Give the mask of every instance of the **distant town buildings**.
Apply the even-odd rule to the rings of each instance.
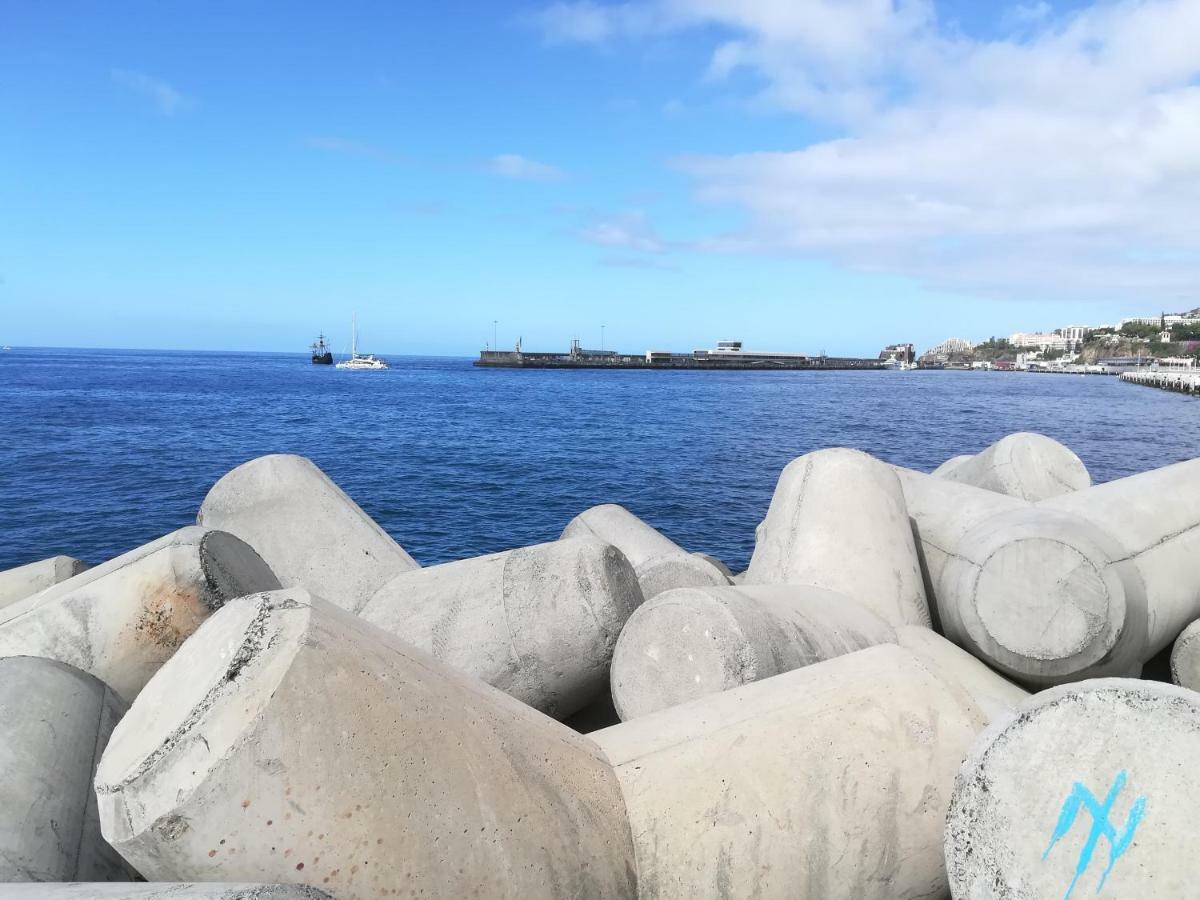
[[[1067,351],[1072,348],[1073,341],[1056,332],[1039,332],[1035,333],[1017,332],[1010,335],[1009,342],[1013,347],[1027,349]]]

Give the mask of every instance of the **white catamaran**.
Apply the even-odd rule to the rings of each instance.
[[[373,355],[360,355],[357,350],[357,324],[355,315],[352,321],[352,346],[350,358],[337,363],[335,367],[339,369],[362,370],[385,370],[389,368],[386,361]]]

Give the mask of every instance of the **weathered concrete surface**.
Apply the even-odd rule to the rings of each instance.
[[[686,551],[618,504],[606,504],[591,508],[577,516],[565,527],[561,538],[592,536],[621,550],[633,566],[646,600],[664,591],[680,587],[729,584],[728,578],[710,562]]]
[[[1197,620],[1182,631],[1174,644],[1170,657],[1171,678],[1174,683],[1188,689],[1200,691],[1200,620]]]
[[[211,612],[233,597],[280,586],[265,562],[246,543],[227,533],[192,526],[181,529],[0,610],[0,656],[41,656],[61,661],[92,674],[115,690],[127,702],[131,702],[147,681]]]
[[[430,653],[443,662],[484,681],[560,720],[606,694],[613,651],[624,623],[642,602],[642,593],[632,566],[617,548],[589,537],[566,539],[403,573],[387,583],[359,612],[363,619]]]
[[[948,473],[966,461],[973,459],[974,454],[965,454],[952,457],[948,459],[936,468],[930,474],[940,477],[947,475]]]
[[[956,463],[952,460],[933,472],[936,476],[1034,502],[1085,489],[1091,486],[1091,477],[1082,461],[1068,447],[1044,435],[1030,432],[1020,432],[1009,435],[994,443],[980,453]]]
[[[1012,711],[1030,695],[1027,691],[1005,678],[953,643],[930,629],[919,626],[903,626],[896,629],[896,642],[902,647],[917,656],[926,666],[946,680],[956,683],[969,694],[990,722],[1011,715]]]
[[[627,720],[881,643],[896,642],[895,629],[878,616],[842,594],[806,585],[750,585],[678,589],[660,594],[637,610],[621,632],[612,664],[612,695],[621,720]]]
[[[1106,678],[1052,689],[1029,698],[1014,718],[994,724],[976,743],[958,775],[946,824],[945,851],[953,897],[1029,900],[1036,898],[1166,898],[1195,896],[1200,867],[1195,850],[1195,816],[1200,797],[1200,694],[1158,682]]]
[[[330,895],[313,887],[304,885],[281,885],[237,883],[193,883],[160,882],[129,884],[95,883],[24,885],[0,885],[0,900],[331,900]]]
[[[285,587],[300,587],[356,613],[388,580],[419,565],[349,497],[308,459],[294,455],[274,454],[250,460],[226,474],[209,491],[196,518],[199,525],[231,532],[250,544],[271,567]]]
[[[47,559],[0,572],[0,608],[24,599],[70,578],[86,570],[90,567],[81,561],[67,556],[56,556]]]
[[[126,707],[103,683],[79,670],[55,661],[34,657],[0,658],[0,882],[127,881],[137,876],[102,838],[91,784],[99,756]]]
[[[631,838],[617,778],[592,742],[501,692],[457,672],[425,653],[298,588],[231,600],[157,674],[115,731],[96,775],[104,835],[150,879],[312,883],[342,900],[383,896],[385,890],[439,897],[628,897],[636,891]]]
[[[1085,491],[1067,494],[1039,504],[1039,508],[1053,509],[1081,517],[1114,537],[1125,549],[1125,555],[1135,564],[1145,586],[1147,602],[1146,645],[1141,654],[1143,661],[1170,644],[1189,623],[1200,617],[1200,457],[1093,487]]]
[[[780,475],[743,584],[807,584],[842,593],[870,609],[892,625],[931,625],[925,590],[902,487],[890,467],[860,451],[838,448],[809,453],[789,463]]]
[[[636,849],[640,897],[866,898],[917,898],[940,896],[946,888],[941,842],[944,819],[954,775],[985,718],[964,691],[934,675],[911,654],[895,645],[874,647],[655,713],[591,734],[615,767],[627,804]]]
[[[1025,685],[1044,686],[1106,675],[1137,675],[1146,656],[1147,592],[1136,566],[1109,533],[1074,514],[1038,505],[992,517],[976,525],[957,544],[940,577],[936,591],[944,635]]]

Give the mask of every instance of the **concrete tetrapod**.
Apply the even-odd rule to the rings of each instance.
[[[619,549],[591,538],[561,540],[416,570],[393,578],[360,611],[361,618],[434,655],[438,659],[560,719],[578,711],[606,692],[613,650],[623,625],[643,599],[633,568]]]
[[[100,755],[116,722],[125,713],[125,706],[103,683],[71,666],[34,656],[0,659],[0,803],[0,882],[31,881],[35,882],[132,880],[137,875],[102,838],[91,781]]]
[[[87,564],[68,556],[57,556],[0,572],[0,608],[28,597],[74,576],[89,568]]]
[[[1064,495],[978,522],[962,536],[942,571],[936,591],[945,634],[1025,683],[1045,685],[1104,675],[1137,675],[1141,664],[1171,643],[1185,626],[1200,615],[1200,459],[1196,459]]]
[[[217,883],[183,883],[160,882],[131,884],[45,884],[35,887],[28,885],[0,885],[0,900],[332,900],[327,893],[307,885],[288,885]]]
[[[284,587],[300,587],[356,613],[380,587],[396,575],[419,568],[418,564],[351,499],[310,460],[296,455],[272,454],[246,462],[223,476],[207,493],[197,517],[197,524],[230,532],[250,544],[271,567]]]
[[[590,508],[573,519],[563,531],[561,538],[590,536],[617,547],[628,559],[633,566],[644,596],[647,600],[666,590],[681,587],[729,584],[729,580],[716,566],[704,559],[685,550],[621,506],[612,503]]]
[[[590,734],[616,768],[634,835],[640,898],[692,897],[835,898],[906,900],[940,895],[947,888],[941,847],[943,823],[955,772],[985,720],[966,692],[932,674],[915,656],[893,644],[866,649],[654,713]]]
[[[101,679],[127,702],[131,702],[149,678],[210,613],[230,598],[280,586],[271,571],[251,548],[233,535],[192,526],[181,529],[0,610],[0,656],[42,656],[71,664]]]
[[[238,598],[211,617],[151,681],[114,733],[95,777],[102,825],[108,840],[149,879],[240,880],[314,884],[342,900],[379,897],[394,891],[438,897],[628,897],[636,891],[631,838],[616,777],[593,743],[509,696],[446,666],[422,651],[299,588]]]
[[[1200,620],[1197,620],[1182,631],[1174,644],[1170,658],[1170,666],[1172,681],[1176,684],[1192,690],[1200,691],[1200,629]]]
[[[837,448],[806,454],[789,463],[782,472],[757,539],[751,563],[741,584],[807,584],[846,594],[893,625],[930,625],[930,616],[913,535],[902,488],[892,468],[859,451]]]
[[[756,585],[678,589],[662,593],[636,611],[621,633],[613,659],[611,680],[614,705],[622,720],[627,720],[881,643],[896,642],[895,629],[872,612],[843,595],[806,585]]]
[[[1146,645],[1139,655],[1143,662],[1170,644],[1189,623],[1200,617],[1200,458],[1134,475],[1040,503],[1037,507],[1078,516],[1115,537],[1124,549],[1123,555],[1135,563],[1146,590],[1148,620],[1145,625]]]
[[[1020,432],[1009,435],[994,443],[978,454],[951,465],[953,459],[934,472],[935,476],[1035,502],[1091,487],[1091,478],[1084,464],[1074,452],[1054,439],[1034,432]]]
[[[1109,533],[1077,515],[1039,505],[996,516],[979,523],[959,541],[943,570],[936,591],[943,634],[1024,684],[1042,686],[1106,675],[1138,675],[1147,654],[1147,592],[1138,569],[1121,546]]]
[[[946,823],[945,854],[953,897],[1022,900],[1038,898],[1162,898],[1195,896],[1200,867],[1195,851],[1195,810],[1200,801],[1200,775],[1194,763],[1200,753],[1200,694],[1158,682],[1118,679],[1102,679],[1049,689],[1028,699],[1008,721],[995,723],[976,743],[958,775]]]

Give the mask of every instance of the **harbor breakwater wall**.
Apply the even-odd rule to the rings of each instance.
[[[801,456],[782,470],[746,573],[681,547],[618,505],[582,510],[556,541],[423,569],[310,461],[277,454],[244,463],[214,484],[194,525],[91,569],[53,559],[10,580],[0,611],[0,897],[250,897],[775,898],[1034,898],[1188,896],[1200,875],[1191,822],[1200,794],[1200,651],[1200,458],[1097,486],[1072,450],[1038,434],[1017,433],[926,473],[896,468],[857,450],[836,447]],[[1142,679],[1142,666],[1176,640],[1172,684]]]
[[[1154,370],[1148,371],[1128,372],[1121,375],[1121,380],[1135,384],[1192,395],[1200,395],[1200,371],[1186,371]]]

